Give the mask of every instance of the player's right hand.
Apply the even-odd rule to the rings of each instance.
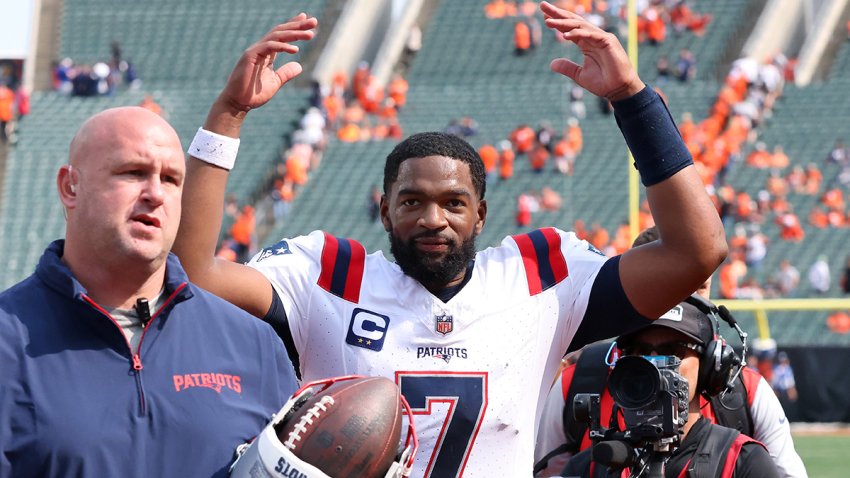
[[[558,32],[563,38],[576,44],[580,49],[584,57],[584,63],[580,65],[566,58],[556,58],[551,64],[552,70],[572,79],[580,86],[594,94],[614,101],[630,97],[643,89],[644,85],[631,64],[625,51],[616,36],[597,27],[578,14],[562,9],[544,1],[539,7],[544,14],[546,26]]]
[[[316,17],[309,17],[303,12],[285,22],[276,26],[261,39],[246,49],[232,71],[225,87],[218,100],[225,103],[229,108],[243,113],[263,105],[270,100],[283,85],[301,73],[303,67],[297,62],[288,62],[275,70],[274,63],[277,53],[296,54],[299,48],[291,42],[313,39],[314,29],[318,23]]]

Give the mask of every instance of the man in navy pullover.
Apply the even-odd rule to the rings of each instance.
[[[106,110],[85,122],[71,143],[69,164],[60,167],[57,177],[58,194],[67,214],[66,238],[49,245],[32,276],[0,294],[0,477],[225,476],[236,446],[256,435],[296,388],[293,368],[278,337],[270,327],[232,305],[191,284],[171,249],[180,219],[185,163],[180,141],[174,130],[158,115],[136,107]]]

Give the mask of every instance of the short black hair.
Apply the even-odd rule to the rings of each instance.
[[[469,166],[473,186],[480,199],[484,199],[486,188],[486,183],[484,165],[477,151],[466,141],[456,136],[440,132],[425,132],[412,135],[397,145],[387,157],[384,170],[384,193],[388,194],[392,184],[397,180],[400,166],[403,161],[413,158],[421,158],[431,156],[442,156],[462,161]]]
[[[632,247],[636,247],[645,244],[656,241],[661,237],[655,225],[644,230],[637,236],[633,242]]]

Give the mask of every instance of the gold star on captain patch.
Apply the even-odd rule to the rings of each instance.
[[[367,340],[366,343],[366,345],[371,345],[371,340]]]
[[[358,343],[363,343],[363,339],[361,338],[359,338],[358,341]]]

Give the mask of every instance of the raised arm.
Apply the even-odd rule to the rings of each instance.
[[[693,165],[691,158],[666,107],[657,95],[641,81],[616,37],[594,26],[577,15],[542,1],[541,9],[546,17],[546,26],[560,32],[566,40],[574,42],[584,54],[583,66],[561,57],[551,63],[552,70],[570,78],[589,91],[612,101],[618,125],[635,157],[635,164],[647,189],[647,198],[661,238],[657,241],[629,250],[620,258],[619,273],[624,291],[635,309],[647,318],[658,317],[696,290],[714,271],[726,257],[727,247],[722,224]]]
[[[225,190],[229,170],[199,159],[190,154],[182,202],[182,217],[178,234],[173,250],[179,257],[191,280],[200,286],[231,302],[258,317],[264,317],[272,301],[272,289],[268,280],[261,273],[247,266],[215,258],[215,249],[222,223]],[[312,39],[317,20],[302,13],[275,27],[261,39],[245,50],[231,74],[224,88],[210,110],[203,129],[228,138],[238,138],[245,117],[250,110],[261,106],[270,100],[285,83],[302,72],[301,64],[290,62],[275,70],[274,63],[277,53],[294,54],[299,48],[290,42]],[[229,143],[225,137],[222,144]]]

